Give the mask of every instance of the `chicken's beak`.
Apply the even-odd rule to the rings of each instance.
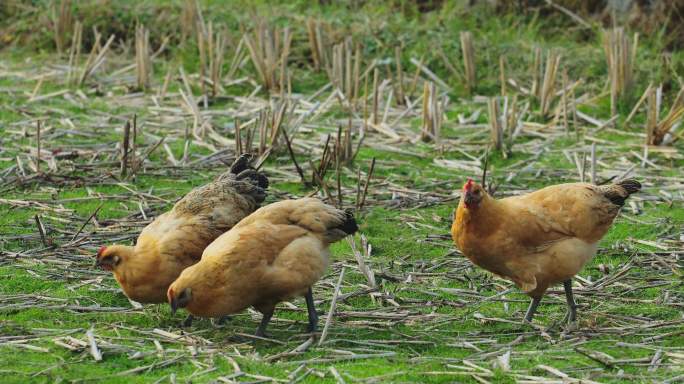
[[[175,297],[174,297],[170,300],[171,312],[174,316],[178,308],[178,299]]]
[[[98,268],[105,270],[111,271],[113,268],[113,267],[110,262],[103,259],[96,259],[95,263],[95,267]]]
[[[465,206],[469,208],[471,208],[474,204],[476,199],[475,198],[471,192],[467,191],[468,192],[465,192],[463,197]]]
[[[115,265],[115,261],[110,258],[100,258],[95,261],[95,267],[97,267],[107,271],[113,271]]]

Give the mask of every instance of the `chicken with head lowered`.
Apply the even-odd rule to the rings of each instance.
[[[301,295],[305,296],[308,312],[308,331],[316,331],[317,318],[311,286],[321,278],[329,263],[329,245],[357,231],[357,225],[351,213],[334,208],[312,197],[295,200],[285,200],[262,207],[244,219],[229,231],[218,238],[205,249],[200,262],[184,270],[178,278],[168,289],[168,301],[174,313],[179,308],[184,308],[193,315],[205,317],[218,317],[235,313],[252,306],[262,313],[263,317],[256,334],[263,337],[277,303]]]
[[[159,216],[143,229],[134,246],[122,245],[112,245],[100,248],[96,257],[96,266],[112,272],[126,295],[132,300],[143,303],[162,303],[166,301],[166,294],[168,287],[185,268],[199,261],[203,251],[211,242],[258,208],[265,198],[268,179],[249,165],[250,155],[243,155],[235,161],[229,170],[210,183],[194,189],[175,204],[171,210]],[[188,325],[193,321],[190,316],[184,324]]]

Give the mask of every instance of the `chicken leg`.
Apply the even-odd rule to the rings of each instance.
[[[259,337],[266,337],[266,329],[273,315],[275,306],[273,306],[266,308],[259,308],[262,312],[263,316],[259,326],[258,327],[255,335]]]
[[[541,297],[533,297],[528,308],[524,318],[525,323],[526,322],[531,322],[534,315],[540,303],[541,299]]]
[[[181,324],[182,329],[183,328],[188,328],[192,326],[194,320],[194,316],[190,313],[186,318]],[[226,322],[232,319],[229,315],[225,315],[216,319],[216,325],[222,325]]]
[[[318,317],[314,304],[311,286],[305,295],[306,304],[307,304],[308,317],[309,323],[308,322],[307,332],[312,333],[316,332],[317,329]]]
[[[183,328],[187,328],[191,327],[194,319],[194,316],[191,314],[190,313],[182,323],[181,322],[181,327]]]
[[[576,321],[576,312],[577,306],[574,299],[572,288],[572,279],[569,279],[563,282],[565,291],[568,308],[568,313],[567,317],[570,324]]]

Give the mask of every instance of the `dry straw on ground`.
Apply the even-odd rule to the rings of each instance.
[[[503,371],[516,381],[531,383],[612,381],[621,369],[626,380],[635,371],[655,380],[682,363],[682,348],[661,343],[681,336],[682,319],[663,320],[652,313],[627,316],[616,310],[638,305],[682,309],[684,301],[677,289],[683,241],[674,223],[637,214],[684,202],[684,179],[667,164],[684,158],[671,144],[682,136],[676,129],[684,110],[681,91],[664,117],[660,119],[657,88],[650,87],[634,114],[645,101],[647,132],[631,132],[623,143],[602,138],[601,133],[622,134],[608,119],[581,112],[577,107],[596,96],[565,72],[558,52],[536,50],[530,61],[532,72],[513,67],[507,57],[498,61],[501,98],[477,96],[472,34],[461,35],[466,82],[473,96],[461,99],[449,94],[450,83],[431,70],[426,59],[401,59],[409,52],[393,46],[389,54],[394,66],[378,64],[378,57],[364,57],[352,39],[332,45],[319,22],[309,22],[304,30],[279,29],[261,20],[235,46],[228,44],[220,26],[204,22],[196,2],[185,1],[183,35],[197,40],[202,63],[194,74],[181,67],[165,68],[163,81],[153,81],[151,49],[144,28],[138,29],[135,54],[113,49],[113,38],[96,34],[87,57],[80,55],[82,34],[92,32],[75,22],[69,58],[54,58],[56,65],[0,63],[0,74],[18,80],[2,89],[23,102],[5,106],[16,117],[8,123],[0,155],[9,165],[0,171],[0,204],[14,211],[33,211],[26,231],[2,235],[3,244],[23,244],[3,251],[0,265],[16,267],[40,279],[61,282],[74,296],[16,292],[0,293],[0,313],[9,314],[36,308],[84,315],[110,313],[132,319],[147,316],[160,323],[159,327],[141,327],[123,320],[79,329],[21,327],[1,337],[3,347],[49,355],[68,350],[79,359],[104,362],[124,355],[132,368],[112,372],[112,377],[126,377],[183,363],[198,365],[188,380],[203,380],[218,374],[217,381],[298,381],[313,377],[356,382],[346,363],[371,359],[399,359],[407,365],[430,365],[424,376],[495,383]],[[162,312],[119,300],[115,306],[98,300],[94,292],[111,292],[115,286],[108,274],[91,268],[93,254],[100,245],[134,241],[142,228],[179,198],[176,185],[220,172],[237,154],[251,152],[271,180],[270,200],[309,194],[344,208],[353,208],[362,220],[369,211],[397,213],[392,222],[410,242],[444,250],[439,256],[427,258],[408,250],[387,260],[368,229],[339,249],[327,275],[313,288],[324,326],[319,341],[301,333],[301,302],[284,302],[274,320],[275,338],[258,340],[250,336],[257,315],[250,311],[237,315],[234,324],[215,330],[207,325],[181,333]],[[646,188],[623,210],[622,221],[660,228],[655,241],[629,237],[602,247],[604,258],[628,256],[617,262],[604,262],[574,280],[583,320],[581,329],[561,329],[556,323],[555,304],[563,300],[563,291],[550,290],[549,328],[518,326],[513,309],[523,301],[511,282],[479,274],[454,248],[447,232],[450,218],[422,208],[456,205],[461,176],[481,174],[490,143],[504,155],[516,154],[491,172],[498,184],[497,197],[527,193],[532,185],[578,180],[602,183],[634,175],[644,180]],[[313,93],[298,95],[289,92],[291,59],[329,73],[327,83]],[[526,369],[520,362],[551,356],[563,360],[570,354],[585,356],[584,364],[566,369],[542,364]],[[115,214],[102,215],[103,204],[84,213],[67,207],[73,203],[104,202]],[[288,370],[289,377],[270,377],[257,369],[273,362]],[[135,178],[143,176],[172,182],[172,187],[142,188]],[[204,357],[227,361],[233,373],[216,372],[202,362]],[[403,368],[380,377],[363,377],[362,382],[388,381],[406,373]],[[207,101],[237,83],[248,92]],[[453,332],[465,318],[482,326],[473,332]],[[297,43],[311,50],[311,58],[290,56]],[[68,198],[54,190],[84,188],[85,194]],[[448,357],[434,352],[441,345],[467,357]],[[657,304],[639,293],[661,289]],[[569,167],[549,167],[547,161],[554,156]],[[600,352],[594,343],[605,343],[618,348]],[[416,177],[415,163],[430,171]],[[506,315],[482,310],[484,302]],[[651,356],[634,358],[630,354],[646,350]],[[531,78],[529,83],[514,79],[522,73]],[[554,146],[558,139],[569,142],[560,150]],[[628,83],[617,70],[614,81]],[[70,108],[89,110],[76,116]],[[47,83],[59,91],[42,91]],[[533,107],[539,99],[541,115]]]
[[[638,34],[630,41],[623,28],[615,28],[603,31],[603,42],[610,84],[611,106],[611,112],[614,116],[617,112],[618,99],[629,96],[631,92],[634,80],[634,69],[638,44]]]

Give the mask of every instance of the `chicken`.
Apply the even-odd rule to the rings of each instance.
[[[295,200],[285,200],[262,207],[244,219],[228,232],[222,235],[206,248],[200,262],[184,270],[178,278],[168,289],[168,301],[174,314],[178,308],[184,308],[195,316],[214,317],[236,313],[252,306],[262,313],[263,317],[256,334],[263,337],[277,303],[301,295],[305,296],[308,312],[308,331],[315,332],[318,320],[314,305],[311,287],[323,274],[329,263],[329,245],[357,231],[357,224],[352,214],[325,204],[314,197]]]
[[[599,240],[606,234],[626,199],[641,188],[640,182],[629,179],[615,184],[598,186],[585,183],[573,183],[550,186],[528,194],[496,200],[491,197],[482,186],[469,179],[463,188],[463,195],[459,203],[451,230],[453,240],[462,253],[476,265],[513,282],[532,298],[524,319],[530,323],[547,287],[563,281],[568,309],[567,319],[573,323],[576,318],[576,305],[573,298],[571,280],[596,253]]]
[[[234,162],[229,171],[219,176],[215,181],[192,190],[174,205],[171,210],[159,216],[141,232],[134,247],[123,245],[113,245],[101,248],[97,253],[96,266],[112,272],[125,293],[130,299],[143,303],[162,303],[166,301],[166,294],[168,287],[185,268],[199,261],[206,246],[258,208],[265,198],[265,190],[268,186],[268,179],[249,165],[250,157],[244,154]],[[190,316],[186,322],[186,326],[193,320]]]

